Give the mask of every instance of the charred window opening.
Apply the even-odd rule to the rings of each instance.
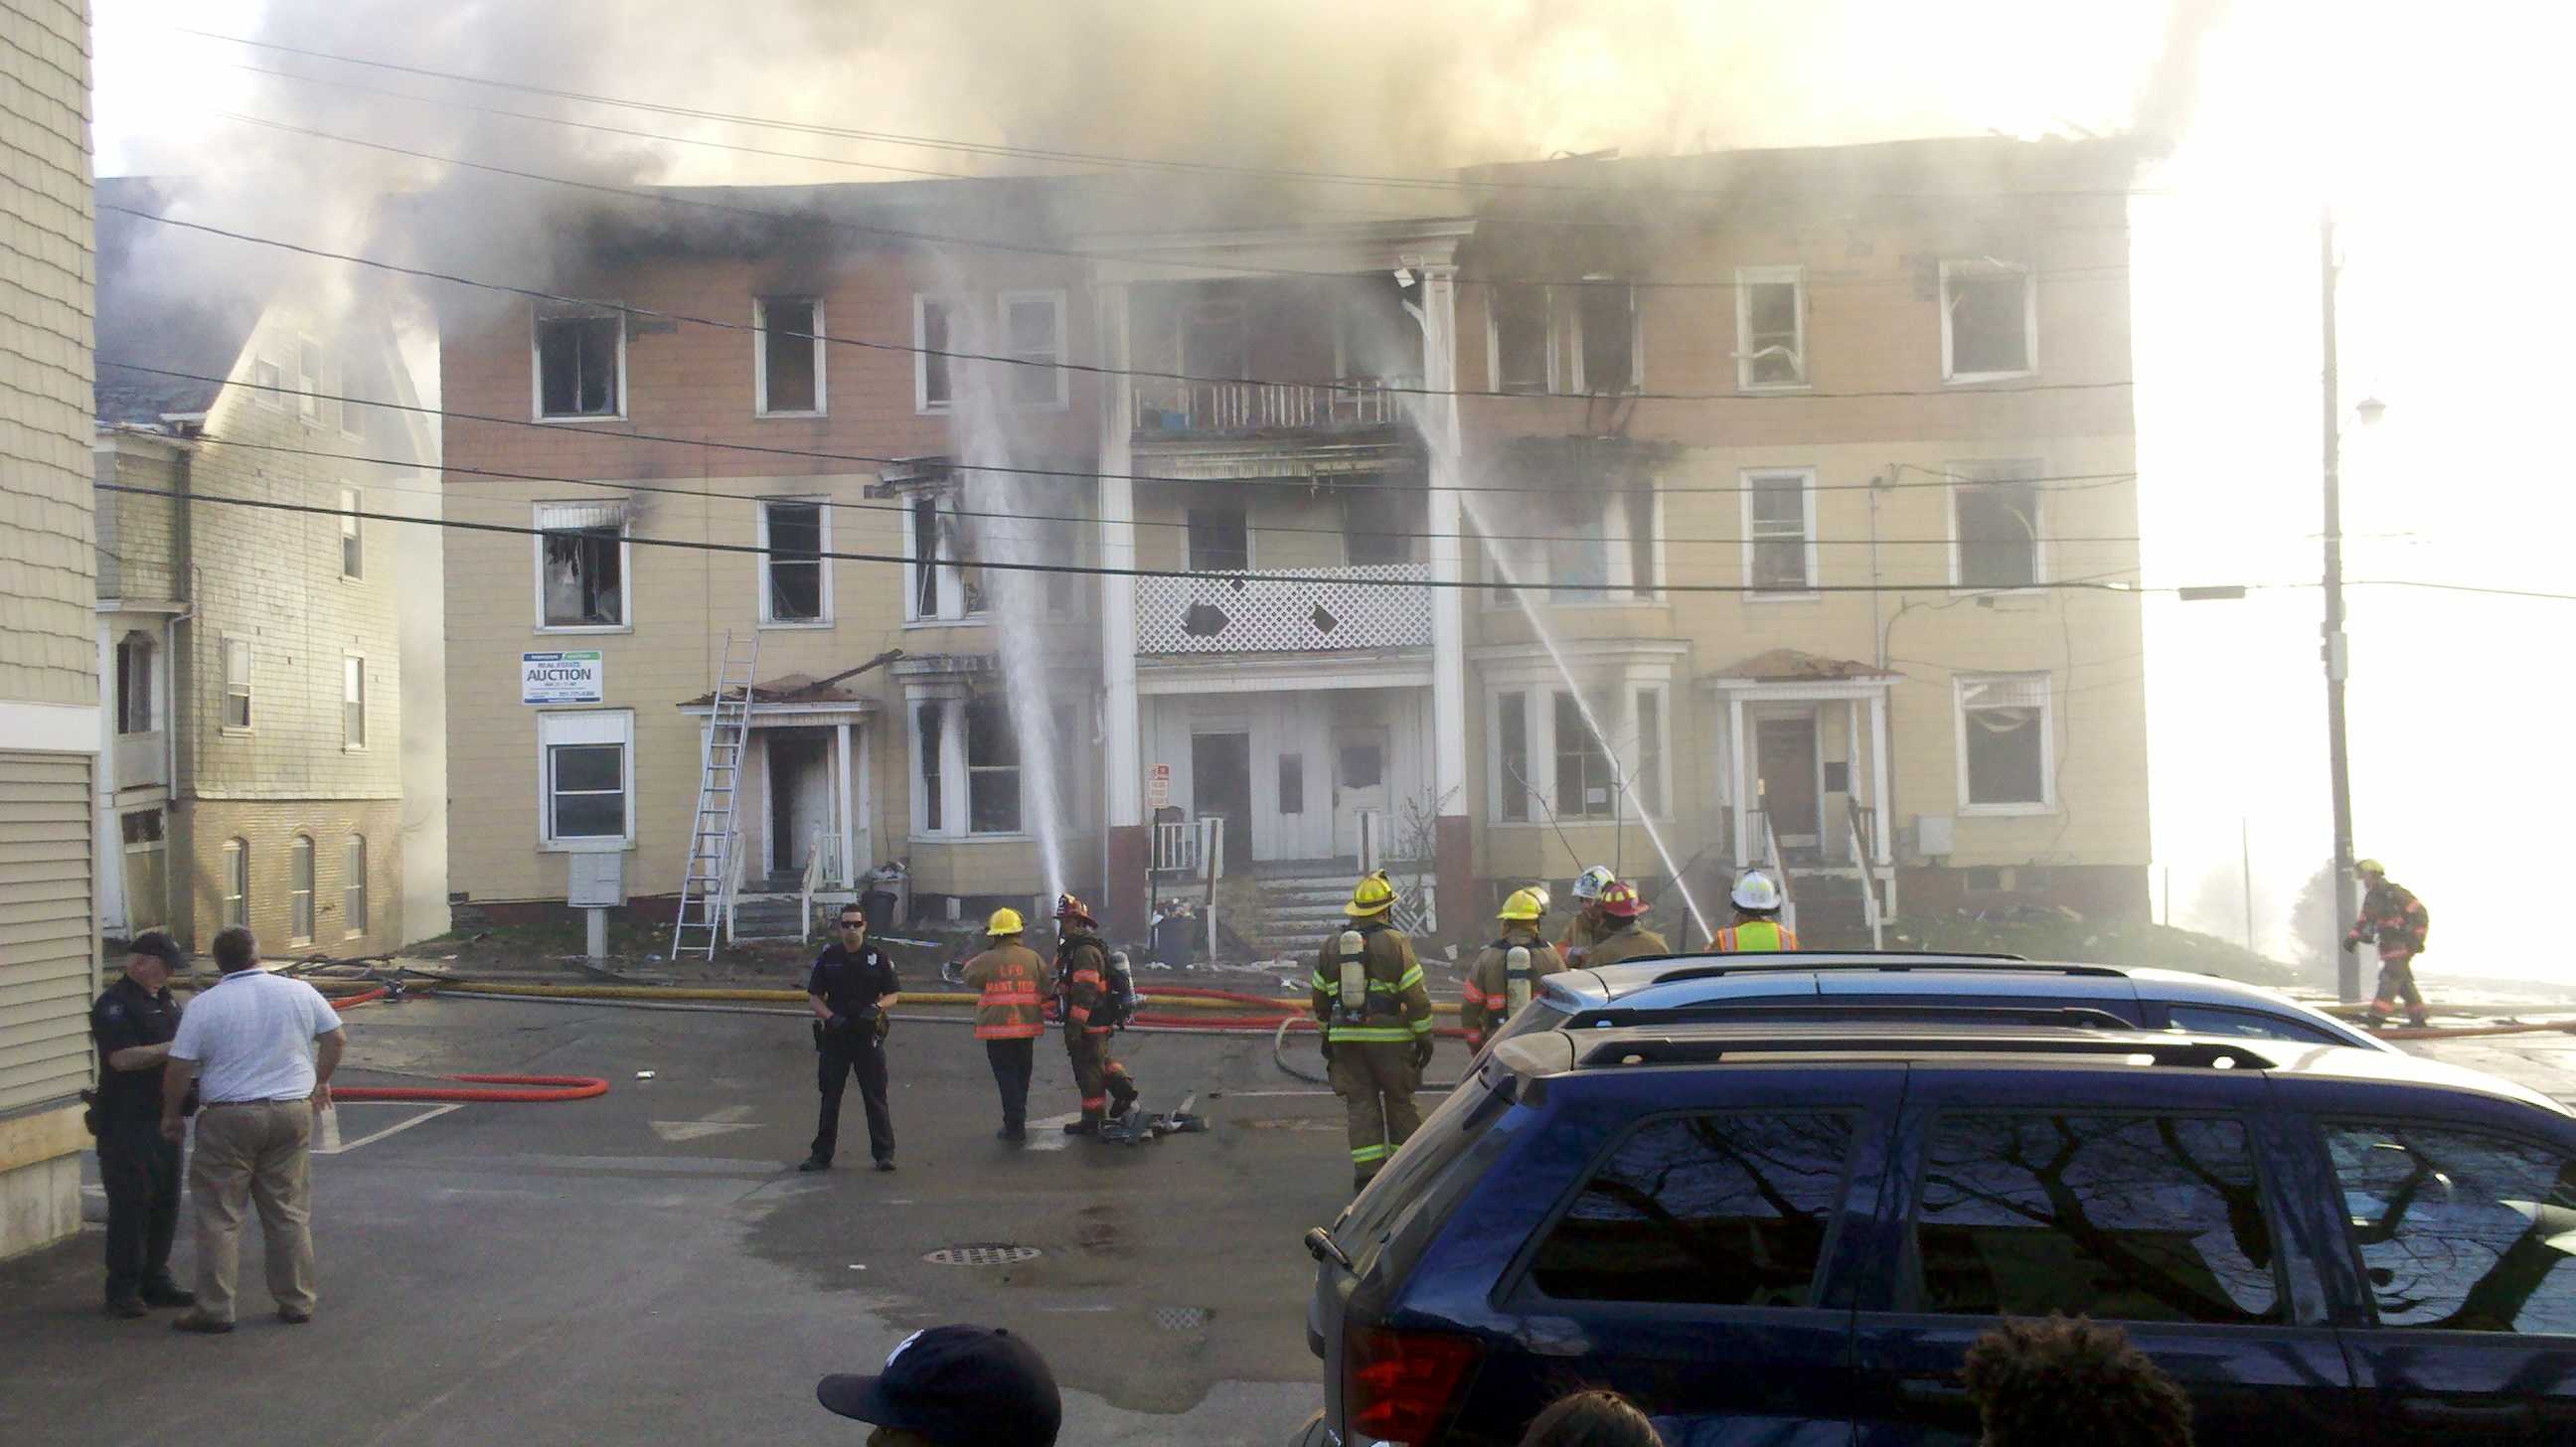
[[[1497,283],[1488,288],[1497,390],[1511,394],[1542,394],[1551,391],[1549,296],[1544,286]]]
[[[914,500],[911,506],[912,543],[912,566],[914,578],[914,613],[917,618],[930,619],[941,616],[941,585],[938,561],[939,533],[936,502],[928,497]]]
[[[611,416],[619,414],[624,326],[621,314],[541,316],[535,324],[540,415],[547,417]]]
[[[759,301],[761,377],[759,410],[766,414],[818,413],[824,410],[822,385],[823,371],[822,313],[820,303],[810,298],[772,297]]]
[[[548,627],[622,626],[627,622],[623,573],[626,521],[622,504],[540,504],[538,521],[541,552],[542,625]]]
[[[826,616],[825,527],[823,504],[810,501],[773,501],[762,504],[767,553],[763,561],[768,583],[765,590],[768,622],[821,622]]]
[[[977,834],[1016,833],[1021,830],[1021,780],[1019,744],[1005,700],[989,696],[969,700],[964,711],[969,794],[970,832]]]
[[[1960,464],[1953,473],[1964,480],[1954,487],[1954,529],[1958,542],[1956,562],[1958,586],[1976,589],[2028,588],[2040,582],[2040,497],[2036,463]]]
[[[1417,536],[1427,530],[1427,493],[1418,488],[1391,485],[1383,488],[1346,490],[1339,501],[1347,560],[1353,567],[1409,563],[1418,560]]]
[[[1618,394],[1636,390],[1638,338],[1632,288],[1627,283],[1592,277],[1575,290],[1583,391],[1593,394]]]
[[[1187,513],[1188,567],[1193,572],[1236,572],[1250,570],[1248,518],[1243,507],[1190,508]]]
[[[2030,270],[2022,265],[1988,261],[1943,264],[1943,299],[1947,348],[1945,376],[1952,381],[2023,374],[2035,368],[2034,286]]]

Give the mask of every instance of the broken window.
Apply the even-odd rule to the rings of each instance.
[[[917,411],[940,411],[953,406],[956,396],[954,358],[949,354],[957,350],[965,329],[960,326],[960,304],[953,299],[925,296],[915,296],[916,395]]]
[[[1416,562],[1418,535],[1427,530],[1427,493],[1420,488],[1391,484],[1383,487],[1346,489],[1340,498],[1340,510],[1347,560],[1353,567]]]
[[[941,616],[941,587],[938,560],[938,524],[936,501],[927,497],[915,499],[910,506],[910,565],[912,573],[912,616],[916,619],[934,619]]]
[[[757,300],[759,374],[757,408],[765,415],[821,413],[824,409],[822,307],[815,299],[777,297]]]
[[[1813,587],[1814,546],[1810,534],[1810,473],[1800,470],[1747,474],[1745,480],[1746,549],[1750,587],[1759,592],[1806,592]]]
[[[971,834],[1017,833],[1022,829],[1020,747],[1005,699],[989,695],[969,700],[964,709]]]
[[[1946,380],[1974,380],[2027,373],[2035,368],[2035,285],[2028,266],[1981,259],[1974,262],[1945,262],[1942,266]]]
[[[542,606],[540,625],[549,628],[615,627],[625,625],[626,506],[621,502],[540,503],[537,508]]]
[[[1065,406],[1069,396],[1068,375],[1061,367],[1064,348],[1064,296],[1060,291],[1005,293],[999,299],[1006,353],[1015,363],[1009,366],[1009,394],[1015,404],[1025,407]]]
[[[781,500],[762,503],[765,587],[763,593],[765,621],[780,623],[818,622],[827,619],[828,586],[825,508],[819,501]]]
[[[1738,385],[1745,389],[1804,386],[1808,382],[1804,333],[1803,270],[1797,267],[1740,268],[1737,273]]]
[[[1245,571],[1250,568],[1248,522],[1245,510],[1240,507],[1189,508],[1187,516],[1189,570],[1195,572]]]
[[[1588,278],[1577,290],[1577,299],[1582,390],[1594,394],[1618,394],[1636,390],[1637,376],[1636,356],[1638,339],[1632,289],[1627,283]]]
[[[1497,732],[1500,778],[1498,786],[1499,816],[1504,822],[1526,822],[1529,818],[1529,779],[1527,695],[1517,690],[1496,695]]]
[[[622,313],[540,316],[535,323],[540,417],[616,416],[621,410],[624,325]]]
[[[1953,489],[1956,583],[1962,588],[1997,589],[2029,587],[2041,582],[2039,464],[2034,462],[1953,464],[1951,471],[1956,479]]]
[[[1552,378],[1548,291],[1544,286],[1494,282],[1488,289],[1494,388],[1504,393],[1541,394],[1551,391]]]
[[[2020,811],[2049,808],[2053,802],[2053,782],[2048,773],[2051,754],[2050,681],[2045,673],[1991,676],[1961,676],[1957,681],[1961,743],[1962,807]]]
[[[1615,769],[1604,746],[1585,719],[1580,703],[1571,692],[1559,691],[1554,694],[1556,813],[1560,818],[1611,818],[1618,808]]]
[[[922,813],[921,833],[937,835],[943,831],[942,761],[943,705],[934,701],[920,704],[917,709],[917,735],[915,753],[918,777],[918,796]]]

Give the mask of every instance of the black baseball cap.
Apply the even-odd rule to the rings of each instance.
[[[187,970],[185,956],[173,938],[163,931],[149,930],[135,937],[129,945],[129,954],[156,958],[174,973],[185,974]]]
[[[918,1433],[945,1447],[987,1444],[991,1447],[1054,1447],[1061,1421],[1061,1396],[1046,1363],[1025,1340],[1004,1330],[956,1323],[915,1332],[894,1348],[880,1374],[837,1374],[824,1377],[815,1389],[819,1403],[839,1416]]]

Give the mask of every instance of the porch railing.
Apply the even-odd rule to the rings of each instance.
[[[1386,585],[1390,583],[1424,583],[1430,578],[1427,563],[1391,563],[1328,569],[1261,570],[1261,577],[1245,579],[1216,574],[1141,578],[1136,583],[1137,652],[1152,655],[1368,650],[1429,646],[1432,637],[1430,590]]]
[[[1154,824],[1149,870],[1155,875],[1176,874],[1194,878],[1207,874],[1215,878],[1223,878],[1225,817],[1209,816],[1198,819]]]
[[[1136,380],[1134,428],[1142,435],[1196,435],[1348,430],[1387,426],[1401,419],[1397,393],[1389,388],[1411,385],[1411,379],[1354,378],[1331,384],[1309,384],[1140,378]]]
[[[1880,900],[1875,872],[1871,825],[1872,815],[1862,810],[1857,802],[1845,797],[1847,834],[1852,859],[1857,871],[1861,888],[1864,919],[1869,927],[1873,949],[1883,948],[1884,911]]]

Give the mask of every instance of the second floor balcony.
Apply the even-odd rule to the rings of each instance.
[[[1392,427],[1401,420],[1403,389],[1420,385],[1416,379],[1351,378],[1328,384],[1146,379],[1136,382],[1134,428],[1140,440],[1251,437],[1286,434],[1345,434]]]
[[[1137,651],[1140,655],[1199,656],[1215,654],[1393,650],[1429,646],[1432,640],[1430,594],[1423,586],[1388,586],[1428,582],[1428,564],[1407,562],[1326,569],[1277,570],[1241,579],[1218,576],[1140,578],[1136,595]]]

